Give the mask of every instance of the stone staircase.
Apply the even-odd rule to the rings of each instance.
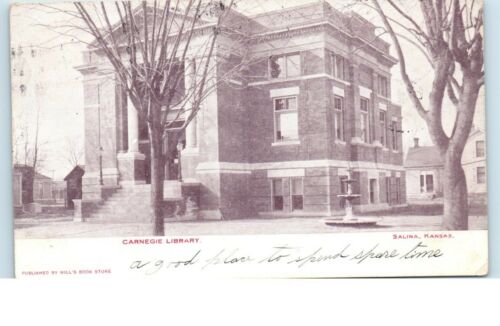
[[[121,223],[143,223],[152,221],[151,204],[151,184],[142,184],[140,185],[122,185],[107,196],[102,203],[95,207],[86,219],[87,221]],[[166,221],[181,221],[194,218],[190,214],[185,215],[185,208],[178,202],[182,202],[181,189],[181,183],[174,180],[164,181],[164,197],[165,205],[163,208]],[[177,215],[181,214],[185,216]]]
[[[104,203],[97,207],[95,212],[90,215],[89,220],[99,222],[107,221],[116,223],[117,222],[134,222],[141,223],[151,221],[150,188],[150,184],[145,184],[143,185],[139,185],[123,186],[120,188],[104,201]]]

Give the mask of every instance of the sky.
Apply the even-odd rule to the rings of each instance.
[[[33,137],[37,113],[39,117],[39,136],[43,160],[40,171],[50,177],[60,180],[73,168],[66,160],[69,144],[77,144],[83,148],[83,97],[82,76],[74,67],[82,64],[82,53],[86,44],[77,42],[80,38],[88,41],[87,37],[78,32],[78,38],[58,35],[53,28],[47,28],[49,22],[53,25],[66,23],[66,16],[52,13],[48,9],[31,5],[13,7],[11,14],[11,44],[17,52],[21,46],[24,55],[12,58],[12,80],[13,130],[14,136],[23,134],[23,126],[29,125],[29,137]],[[413,143],[413,138],[418,136],[421,145],[432,145],[424,122],[416,112],[403,87],[398,64],[392,70],[392,101],[402,106],[403,120],[403,147],[405,152]],[[411,60],[407,60],[407,67],[417,92],[423,95],[422,101],[425,107],[433,76],[431,68],[410,44],[402,42],[403,52],[412,54]],[[237,10],[250,15],[312,2],[308,0],[263,0],[241,1],[237,2]],[[442,117],[445,122],[445,130],[451,131],[455,110],[446,98]],[[371,9],[359,5],[354,7],[359,14],[381,27],[380,20]],[[481,96],[474,123],[480,127],[484,127],[484,102]],[[418,5],[417,1],[407,1],[403,4],[408,13],[419,12],[413,7]],[[335,8],[344,9],[353,1],[329,1]],[[26,88],[21,94],[20,84],[25,84]],[[389,14],[393,14],[388,7],[383,7]],[[388,41],[387,34],[381,37]],[[35,50],[34,57],[30,50]],[[24,76],[19,76],[22,69]],[[73,6],[65,4],[68,9]],[[422,19],[416,16],[417,22]]]

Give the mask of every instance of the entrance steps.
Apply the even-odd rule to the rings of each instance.
[[[121,187],[99,206],[93,214],[92,213],[88,220],[116,222],[136,222],[140,223],[152,221],[151,206],[151,187],[148,183],[143,185],[129,185]]]
[[[96,206],[86,219],[89,221],[117,223],[148,223],[153,221],[153,217],[151,205],[151,184],[136,184],[132,185],[126,184],[121,186],[112,193],[100,204]],[[197,194],[194,187],[200,187],[195,183],[189,182],[184,184],[176,180],[166,180],[164,183],[164,194],[163,198],[165,205],[163,206],[165,221],[178,221],[193,220],[198,218],[198,208],[196,204],[193,205],[192,199],[185,201],[182,194],[184,191],[189,195],[191,193]]]

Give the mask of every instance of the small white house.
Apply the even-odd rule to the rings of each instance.
[[[435,146],[420,146],[419,143],[418,138],[414,138],[414,147],[409,148],[404,164],[406,172],[406,179],[407,197],[408,201],[425,200],[431,199],[442,196],[442,185],[443,159],[439,152]]]
[[[469,196],[470,200],[478,200],[486,204],[487,183],[486,158],[486,154],[485,133],[483,129],[473,128],[465,146],[462,158],[462,164],[466,177]]]

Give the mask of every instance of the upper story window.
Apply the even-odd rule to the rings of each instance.
[[[340,96],[334,96],[334,123],[335,133],[336,139],[343,141],[344,141],[344,98]]]
[[[389,97],[389,83],[387,78],[379,75],[377,79],[378,81],[378,86],[377,90],[378,94],[384,97]]]
[[[482,140],[478,140],[480,141],[476,141],[476,157],[484,157],[485,155],[485,142]]]
[[[399,150],[398,149],[398,135],[397,137],[398,131],[398,122],[396,121],[392,121],[391,124],[391,129],[390,127],[392,138],[392,149],[395,151]]]
[[[296,52],[295,54],[281,55],[271,56],[269,61],[269,65],[270,75],[272,79],[280,79],[287,78],[296,77],[301,75],[300,54]]]
[[[362,97],[360,100],[360,104],[361,118],[360,122],[361,132],[361,140],[366,143],[369,143],[369,109],[368,111],[369,104],[369,100],[367,99]]]
[[[476,170],[476,180],[477,184],[485,184],[486,182],[486,170],[484,166],[483,167],[479,166]]]
[[[139,127],[138,125],[139,133],[138,131],[139,140],[148,140],[149,138],[149,131],[147,122],[139,117],[139,122],[138,120]]]
[[[369,89],[373,89],[373,70],[370,68],[360,64],[358,72],[359,84]]]
[[[387,128],[386,123],[387,125],[386,118],[386,112],[382,110],[380,110],[379,113],[380,133],[380,143],[384,146],[386,146],[387,136],[386,138]]]
[[[347,79],[346,72],[346,62],[345,58],[339,55],[331,53],[331,65],[332,75],[337,78],[342,80],[346,80]]]
[[[278,98],[273,99],[274,106],[275,124],[275,141],[283,141],[298,140],[298,120],[297,99],[296,95],[292,97],[288,97]]]

